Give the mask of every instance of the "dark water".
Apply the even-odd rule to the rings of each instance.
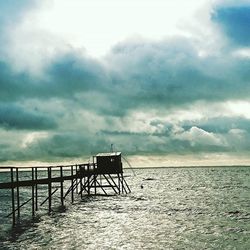
[[[126,172],[127,180],[133,192],[127,196],[90,197],[83,200],[77,199],[72,206],[68,200],[66,212],[54,211],[51,216],[46,214],[46,206],[40,210],[36,220],[30,222],[31,204],[27,204],[22,210],[22,225],[12,230],[10,226],[10,219],[3,219],[3,215],[10,211],[8,192],[0,190],[0,216],[1,222],[0,231],[0,249],[250,249],[250,167],[237,167],[223,168],[195,168],[145,169],[135,170],[136,177],[128,169]],[[59,198],[53,200],[54,210],[57,210]],[[23,201],[30,193],[29,189],[23,191]],[[1,179],[5,178],[6,174],[0,173]],[[28,173],[24,174],[28,179]]]

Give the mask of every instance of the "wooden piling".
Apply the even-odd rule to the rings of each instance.
[[[97,175],[94,175],[94,192],[96,196],[97,193]]]
[[[87,178],[87,186],[88,184],[87,189],[87,194],[90,195],[90,167],[88,163],[87,169],[88,173]]]
[[[73,204],[74,200],[74,187],[73,189],[74,181],[72,177],[71,181],[71,188],[72,186],[71,193],[71,201]],[[73,166],[71,166],[71,176],[73,176],[74,172],[73,171]]]
[[[118,184],[119,194],[121,193],[121,182],[119,172],[117,175],[118,180]]]
[[[83,178],[81,175],[80,177],[80,188],[81,200],[83,197]],[[85,178],[86,177],[84,177],[84,178]]]
[[[19,175],[18,168],[16,168],[16,188],[17,188],[16,192],[17,206],[17,210],[18,214],[17,215],[18,219],[20,219],[20,201],[19,186]]]
[[[123,180],[125,184],[125,186],[127,187],[129,194],[131,191],[131,190],[128,185],[125,179]],[[127,192],[126,193],[127,195]]]
[[[48,178],[48,210],[49,214],[51,213],[52,209],[51,210],[52,202],[52,198],[51,200],[52,196],[52,190],[51,175],[51,167],[49,167],[47,168]]]
[[[64,205],[64,199],[63,184],[63,169],[64,168],[60,167],[60,175],[61,179],[60,186],[61,194],[60,192],[61,203],[62,208]]]
[[[78,193],[78,183],[79,185],[78,179],[77,170],[77,166],[76,164],[75,169],[76,181],[77,185],[76,186],[76,190],[75,188],[77,195]]]
[[[34,168],[32,167],[31,171],[32,169],[32,215],[34,218],[35,214],[35,188],[34,173]]]
[[[37,177],[38,177],[37,168],[35,168],[35,211],[38,211],[38,190]]]
[[[11,181],[12,185],[11,188],[12,204],[12,224],[14,227],[16,223],[15,210],[15,198],[14,183],[14,176],[13,169],[11,166]]]
[[[121,173],[121,182],[122,190],[122,194],[123,194],[125,189],[124,188],[124,182],[123,173]]]

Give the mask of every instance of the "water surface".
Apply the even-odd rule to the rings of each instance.
[[[132,190],[132,194],[117,196],[109,196],[85,197],[82,201],[79,197],[71,206],[70,200],[66,201],[67,207],[66,212],[58,211],[59,198],[55,197],[53,201],[54,211],[50,216],[46,214],[46,206],[40,210],[35,220],[30,221],[31,203],[22,208],[22,224],[15,229],[10,229],[10,219],[3,219],[3,215],[10,211],[9,200],[9,192],[0,190],[0,214],[2,222],[0,228],[0,249],[250,249],[250,167],[218,167],[216,168],[170,168],[148,169],[135,169],[136,176],[130,171],[126,169],[127,181]],[[22,199],[25,200],[30,194],[30,188],[22,189]],[[0,178],[7,178],[2,172]],[[46,188],[39,193],[46,192]]]

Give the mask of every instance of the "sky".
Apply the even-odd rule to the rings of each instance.
[[[61,162],[76,163],[84,161],[94,154],[109,151],[112,143],[115,150],[120,151],[128,158],[133,166],[237,165],[250,165],[250,0],[213,0],[84,0],[11,0],[0,2],[0,165],[13,164],[57,163]]]

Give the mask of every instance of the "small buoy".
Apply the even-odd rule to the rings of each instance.
[[[141,184],[141,189],[143,189],[143,184]]]

